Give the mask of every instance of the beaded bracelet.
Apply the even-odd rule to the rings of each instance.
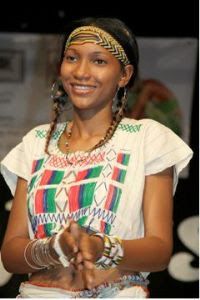
[[[96,261],[95,265],[97,269],[106,269],[115,268],[121,261],[123,257],[124,252],[123,250],[122,243],[121,239],[116,236],[111,236],[101,233],[94,233],[96,234],[92,234],[92,236],[97,236],[103,239],[104,244],[104,248],[102,256]]]

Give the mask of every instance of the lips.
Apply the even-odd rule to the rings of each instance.
[[[74,92],[78,94],[87,94],[93,92],[96,88],[97,87],[93,85],[77,84],[73,83],[75,84],[71,84],[72,90]]]

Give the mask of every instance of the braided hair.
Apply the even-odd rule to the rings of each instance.
[[[100,28],[107,32],[112,36],[120,43],[124,50],[130,62],[134,68],[134,73],[131,77],[126,87],[127,88],[120,88],[118,92],[117,103],[117,108],[114,113],[112,122],[107,131],[105,135],[96,145],[92,147],[89,151],[91,151],[101,146],[107,142],[113,135],[118,125],[122,119],[124,115],[126,108],[127,99],[126,95],[126,91],[134,85],[134,82],[138,72],[138,63],[139,59],[138,48],[137,42],[132,32],[121,20],[114,18],[84,18],[73,22],[68,26],[66,31],[61,54],[60,65],[61,65],[63,59],[63,55],[65,48],[66,42],[71,32],[76,28],[82,26],[95,26]],[[61,84],[59,86],[53,99],[54,103],[53,107],[53,111],[54,115],[47,135],[45,149],[45,151],[48,155],[48,146],[53,133],[56,128],[57,123],[60,117],[67,100],[67,96]]]

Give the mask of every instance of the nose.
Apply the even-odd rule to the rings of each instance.
[[[90,65],[89,67],[89,62],[85,59],[81,60],[80,59],[77,65],[76,63],[76,66],[74,70],[74,74],[73,74],[75,79],[80,80],[85,80],[90,78],[91,74]]]

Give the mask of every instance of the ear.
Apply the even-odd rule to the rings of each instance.
[[[122,74],[119,81],[118,85],[119,87],[123,87],[127,85],[130,79],[134,72],[134,68],[133,65],[129,65],[131,64],[127,65],[124,68],[123,66],[122,73]]]

